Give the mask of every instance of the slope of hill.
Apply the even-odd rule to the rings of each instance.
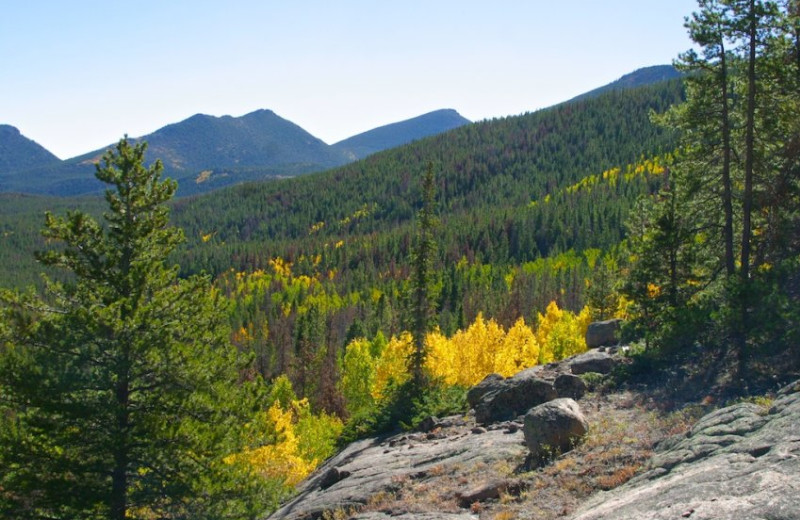
[[[18,129],[9,125],[0,125],[0,179],[14,172],[59,163],[60,159],[40,145],[22,135]],[[4,181],[0,180],[0,192]]]
[[[471,122],[452,109],[442,109],[403,121],[383,126],[357,135],[336,143],[332,147],[346,153],[353,159],[360,159],[377,152],[403,145],[415,140],[444,132],[470,123]]]
[[[595,98],[564,104],[531,114],[473,124],[371,156],[367,159],[327,172],[277,183],[251,184],[176,203],[175,220],[188,231],[192,250],[202,251],[203,265],[195,266],[215,273],[230,267],[231,248],[252,244],[253,254],[243,255],[262,267],[270,256],[287,254],[281,243],[294,250],[321,248],[326,241],[398,230],[413,220],[420,199],[419,180],[427,162],[432,161],[437,172],[438,204],[443,224],[442,250],[457,261],[462,254],[487,260],[528,261],[558,250],[617,242],[622,232],[622,210],[596,207],[586,198],[580,211],[557,205],[532,208],[530,202],[540,200],[590,175],[638,161],[639,157],[672,150],[672,137],[649,121],[650,110],[660,112],[681,99],[681,82],[670,82],[622,92],[614,91]],[[389,247],[393,261],[402,260],[407,248]],[[591,214],[607,210],[605,220],[580,214],[585,211]],[[214,232],[214,239],[201,244],[199,236]],[[613,194],[614,200],[627,200],[620,194]],[[565,212],[574,215],[574,226]],[[386,262],[390,257],[379,255]]]
[[[671,65],[657,65],[638,69],[625,75],[613,82],[575,97],[570,101],[574,101],[594,97],[611,90],[620,90],[640,87],[680,77],[680,72]]]
[[[534,113],[472,124],[381,153],[331,171],[274,182],[253,183],[226,188],[207,195],[183,198],[174,203],[173,221],[185,230],[189,242],[179,253],[184,272],[207,272],[216,276],[231,269],[244,270],[268,267],[271,258],[282,257],[290,261],[322,254],[319,269],[335,270],[338,282],[349,284],[378,279],[406,264],[419,193],[419,179],[427,162],[433,161],[437,174],[440,261],[452,266],[462,258],[507,267],[574,250],[615,245],[624,234],[624,217],[638,195],[652,189],[657,180],[637,179],[568,193],[567,188],[584,179],[674,148],[673,137],[649,122],[650,110],[660,112],[683,97],[680,82],[674,81],[637,89],[607,93],[596,98],[564,104]],[[54,206],[52,199],[30,197],[23,201],[8,198],[0,215],[0,231],[7,251],[17,251],[7,262],[19,266],[13,276],[0,272],[0,285],[22,286],[36,280],[31,252],[44,246],[37,234],[42,220],[33,217]]]

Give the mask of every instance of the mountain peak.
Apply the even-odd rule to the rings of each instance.
[[[7,173],[34,168],[59,162],[59,158],[34,141],[24,136],[16,127],[6,124],[0,124],[0,175]]]
[[[455,109],[439,109],[413,118],[383,126],[354,136],[334,144],[333,147],[346,153],[354,159],[359,159],[383,150],[403,145],[415,140],[441,133],[470,123],[470,121],[462,116]]]
[[[633,71],[606,85],[602,86],[568,100],[571,101],[576,101],[594,97],[608,91],[635,88],[653,84],[680,77],[681,73],[672,65],[657,65],[640,68]]]

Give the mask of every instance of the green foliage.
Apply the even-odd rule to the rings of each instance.
[[[466,388],[456,385],[449,385],[437,379],[432,379],[429,384],[421,389],[411,380],[398,384],[391,382],[384,395],[374,407],[361,409],[358,413],[352,416],[345,426],[339,441],[341,446],[358,439],[395,431],[401,429],[408,430],[413,428],[427,417],[450,415],[467,411]]]
[[[796,260],[800,247],[797,207],[800,203],[800,158],[798,117],[800,82],[797,11],[782,4],[761,1],[731,2],[704,0],[686,25],[701,54],[691,51],[682,56],[681,67],[687,71],[687,101],[660,118],[662,123],[680,132],[681,151],[669,174],[669,181],[656,198],[643,204],[630,220],[629,244],[632,262],[626,277],[625,292],[633,300],[637,326],[649,343],[671,357],[697,342],[710,348],[723,347],[737,362],[739,383],[746,385],[746,374],[754,354],[794,349],[791,320],[800,306]]]
[[[414,342],[414,349],[409,362],[409,369],[415,386],[419,390],[426,385],[427,376],[424,372],[427,355],[426,338],[434,318],[433,302],[435,298],[433,283],[433,262],[436,251],[436,242],[434,238],[435,218],[434,212],[435,192],[433,165],[428,164],[423,182],[423,201],[418,217],[416,238],[411,257],[412,276],[410,286],[411,291],[410,328]]]
[[[143,166],[145,145],[131,146],[124,138],[97,168],[97,178],[113,187],[105,193],[108,207],[103,226],[81,211],[70,211],[64,218],[47,214],[44,236],[64,246],[37,255],[43,264],[65,270],[71,275],[67,283],[48,282],[46,296],[2,292],[0,349],[0,405],[3,409],[0,450],[0,511],[8,518],[60,518],[241,517],[251,514],[265,488],[240,464],[226,462],[224,457],[241,449],[240,427],[255,408],[253,393],[238,383],[242,360],[230,345],[226,302],[211,288],[208,277],[177,278],[178,269],[165,261],[182,239],[182,232],[168,225],[166,203],[176,191],[174,182],[160,180],[161,165]]]

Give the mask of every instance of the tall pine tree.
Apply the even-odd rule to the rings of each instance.
[[[0,437],[0,511],[5,518],[107,518],[118,520],[137,518],[241,518],[251,516],[258,484],[228,456],[239,451],[242,416],[253,408],[238,380],[241,364],[237,351],[230,346],[227,308],[206,277],[178,278],[178,266],[168,265],[168,257],[183,238],[181,230],[169,226],[165,203],[175,194],[176,182],[161,180],[162,164],[144,165],[145,144],[131,145],[125,138],[98,163],[96,177],[112,187],[104,194],[109,208],[101,225],[83,212],[69,212],[64,218],[47,214],[44,236],[64,246],[37,255],[42,264],[67,270],[67,283],[48,282],[45,297],[2,293],[0,340],[0,402],[4,416]]]

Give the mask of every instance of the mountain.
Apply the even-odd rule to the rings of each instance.
[[[270,110],[259,110],[240,117],[224,116],[220,117],[198,114],[178,123],[166,126],[151,134],[135,139],[148,141],[148,159],[162,159],[166,174],[178,181],[180,195],[193,194],[244,181],[274,177],[295,175],[328,168],[349,162],[347,157],[293,123],[280,117]],[[99,191],[103,188],[94,178],[94,165],[104,153],[105,148],[67,160],[62,163],[33,169],[29,175],[19,176],[7,191],[56,195],[77,195]]]
[[[613,90],[621,90],[645,86],[680,77],[681,73],[676,68],[671,65],[657,65],[638,69],[625,75],[615,81],[575,97],[569,101],[575,101],[588,98],[595,97],[603,93]]]
[[[9,175],[14,172],[59,163],[60,159],[40,145],[22,135],[18,129],[9,125],[0,125],[0,178]],[[0,190],[4,182],[0,180]]]
[[[336,167],[376,153],[468,125],[469,121],[450,108],[433,112],[365,132],[331,145],[325,143],[291,122],[280,117],[270,110],[259,110],[240,117],[224,116],[220,117],[198,114],[139,138],[149,143],[148,157],[162,159],[167,175],[178,181],[178,196],[206,193],[227,186],[244,182],[292,177]],[[103,188],[94,177],[94,166],[106,148],[63,161],[24,138],[12,127],[0,127],[0,191],[65,196],[99,193]],[[664,65],[641,69],[572,100],[577,101],[597,96],[610,90],[623,90],[651,84],[679,75],[673,67]]]
[[[623,220],[636,197],[648,190],[648,181],[622,182],[589,190],[567,191],[582,180],[674,149],[674,138],[650,121],[650,111],[662,112],[682,99],[681,82],[673,80],[640,88],[612,91],[587,99],[569,102],[528,114],[478,122],[371,155],[365,159],[324,172],[273,182],[251,182],[244,186],[231,186],[202,196],[182,198],[174,203],[173,221],[184,229],[189,242],[181,254],[184,271],[219,274],[233,267],[243,269],[266,267],[272,257],[294,258],[322,253],[331,269],[347,272],[346,266],[361,266],[365,277],[383,276],[386,270],[405,263],[419,194],[419,176],[429,161],[434,162],[443,233],[440,239],[441,256],[456,264],[461,257],[496,263],[522,263],[562,252],[616,244],[624,234]],[[27,198],[21,203],[0,197],[0,226],[10,249],[20,250],[9,262],[21,262],[24,249],[31,258],[28,270],[35,273],[30,251],[43,246],[35,240],[42,221],[36,216],[52,206],[52,200]],[[61,190],[82,193],[73,188],[93,178],[71,179],[66,175]],[[0,271],[0,285],[20,283],[23,278]],[[341,241],[337,249],[324,249]]]
[[[567,189],[586,178],[673,150],[675,137],[650,121],[650,111],[662,112],[682,99],[682,85],[675,80],[635,89],[608,92],[593,98],[566,103],[532,113],[471,124],[379,153],[336,169],[275,183],[254,183],[175,203],[174,221],[185,229],[190,243],[183,265],[190,271],[222,272],[234,265],[238,270],[265,266],[273,256],[328,254],[330,259],[340,255],[353,265],[363,262],[380,269],[406,261],[410,229],[420,201],[420,178],[428,162],[434,162],[441,221],[440,252],[450,261],[457,262],[463,256],[490,262],[525,262],[567,250],[603,247],[618,243],[624,232],[623,220],[634,199],[648,189],[647,181],[623,182],[575,193],[561,203]],[[334,244],[345,240],[335,256],[324,251],[325,244]],[[213,233],[213,240],[200,239]],[[553,204],[536,203],[553,199]]]
[[[471,122],[452,109],[441,109],[414,118],[380,127],[335,143],[333,147],[346,153],[353,159],[359,159],[380,151],[403,145],[418,139],[441,133],[470,123]]]
[[[179,182],[179,196],[192,195],[243,182],[295,176],[343,165],[359,157],[454,128],[469,122],[453,110],[442,110],[364,133],[331,146],[269,110],[259,110],[240,117],[224,116],[220,117],[198,114],[180,122],[166,126],[148,135],[135,139],[148,141],[148,158],[161,158],[165,168],[165,173]],[[0,191],[69,196],[99,192],[103,188],[94,178],[94,165],[104,153],[106,147],[65,161],[35,161],[29,158],[29,162],[0,169],[0,173],[7,172],[7,178],[0,186]],[[24,151],[18,155],[26,156]]]

